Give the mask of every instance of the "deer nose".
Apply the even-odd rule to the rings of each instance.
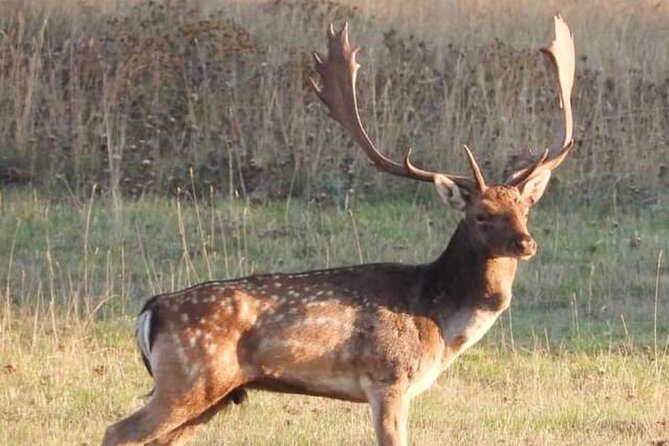
[[[536,244],[532,237],[527,234],[522,234],[516,238],[513,242],[513,247],[517,254],[523,256],[530,256],[534,254],[536,250]]]

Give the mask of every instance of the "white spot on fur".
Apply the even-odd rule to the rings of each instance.
[[[250,311],[248,303],[244,300],[239,301],[238,310],[238,317],[243,320],[246,320],[249,316]]]
[[[173,349],[177,357],[182,370],[187,371],[188,358],[187,357],[184,350],[181,338],[179,337],[179,333],[174,330],[171,334]],[[191,345],[193,345],[193,341],[191,337]]]
[[[231,354],[224,344],[220,350],[219,353],[219,360],[227,366],[228,366],[231,359]]]
[[[238,315],[239,320],[253,324],[257,318],[257,314],[254,309],[249,303],[246,299],[239,300]]]
[[[324,316],[318,317],[312,317],[306,318],[301,322],[305,325],[312,325],[325,326],[332,327],[336,325],[341,325],[343,324],[339,321],[330,317]]]
[[[186,313],[182,313],[181,315],[181,319],[183,323],[188,323],[189,321],[189,315]]]
[[[200,365],[197,363],[193,363],[189,371],[189,375],[191,378],[196,376],[199,374],[200,370]]]

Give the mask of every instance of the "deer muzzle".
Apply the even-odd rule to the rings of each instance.
[[[536,252],[536,243],[533,239],[529,234],[521,234],[514,238],[511,242],[510,250],[521,259],[526,260],[532,257]]]

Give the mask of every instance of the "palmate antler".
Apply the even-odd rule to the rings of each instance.
[[[509,185],[520,186],[531,179],[543,174],[550,175],[550,171],[559,166],[566,157],[573,145],[572,135],[573,131],[573,120],[571,102],[571,93],[574,81],[575,67],[575,56],[573,35],[568,26],[560,14],[556,14],[554,18],[555,32],[555,39],[547,46],[540,50],[546,55],[551,67],[555,74],[557,97],[559,110],[558,115],[555,142],[531,165],[512,174],[505,183]]]
[[[473,178],[424,170],[416,167],[410,162],[411,149],[407,149],[402,165],[381,153],[370,139],[360,120],[355,87],[357,72],[360,66],[355,59],[359,47],[352,49],[348,36],[348,23],[337,33],[331,24],[328,30],[327,35],[328,54],[326,60],[314,52],[315,70],[320,76],[322,85],[310,78],[313,87],[319,97],[329,109],[332,117],[341,123],[378,169],[394,175],[433,183],[437,175],[442,175],[463,188],[471,190],[476,189],[481,192],[487,188],[484,177],[471,151],[464,146],[473,175]],[[559,105],[561,111],[555,143],[529,167],[516,172],[507,179],[506,184],[520,187],[525,183],[538,176],[548,174],[564,160],[572,145],[572,115],[570,97],[573,84],[575,62],[573,37],[567,25],[559,14],[554,17],[555,27],[555,39],[542,52],[546,54],[556,75],[556,82]]]
[[[314,79],[310,78],[311,83],[318,96],[328,108],[332,117],[342,124],[378,169],[394,175],[432,183],[438,173],[424,170],[416,167],[410,162],[411,148],[406,151],[403,164],[398,163],[382,154],[370,139],[360,120],[355,87],[357,71],[360,66],[355,59],[356,53],[361,48],[351,48],[348,36],[348,23],[337,34],[331,24],[327,33],[328,56],[324,62],[318,54],[314,52],[315,70],[320,75],[322,82],[320,86]],[[476,187],[485,188],[485,183],[479,167],[469,149],[465,147],[475,178],[481,179]],[[454,175],[445,175],[460,186],[471,188],[475,185],[471,178]]]

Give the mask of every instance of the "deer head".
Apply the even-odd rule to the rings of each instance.
[[[552,170],[561,164],[572,147],[572,115],[570,98],[573,82],[575,65],[573,35],[560,15],[554,17],[555,25],[555,39],[542,52],[546,55],[555,76],[559,112],[555,143],[527,167],[514,172],[501,184],[487,184],[479,166],[468,147],[463,146],[472,172],[471,176],[461,176],[424,170],[417,167],[411,162],[412,149],[408,149],[401,164],[388,158],[379,151],[369,137],[361,122],[357,104],[355,83],[359,65],[356,61],[356,55],[360,48],[352,48],[349,42],[347,24],[337,33],[331,25],[327,33],[328,55],[325,60],[315,52],[316,71],[320,76],[322,84],[311,78],[311,83],[320,99],[325,103],[334,119],[341,123],[378,169],[397,176],[433,183],[440,197],[446,203],[463,213],[463,223],[470,239],[478,252],[487,257],[508,257],[527,259],[536,253],[536,244],[527,229],[527,216],[530,207],[539,201],[548,183]]]

